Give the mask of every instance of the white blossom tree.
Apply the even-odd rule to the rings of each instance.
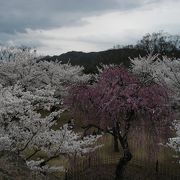
[[[28,89],[45,87],[46,85],[50,85],[56,89],[62,88],[62,86],[65,87],[64,85],[69,85],[73,83],[84,81],[88,81],[90,77],[90,75],[85,75],[83,72],[84,67],[77,66],[73,66],[70,64],[63,64],[60,62],[53,62],[41,61],[40,57],[37,56],[37,55],[30,51],[23,51],[20,49],[12,49],[12,50],[7,48],[6,50],[6,54],[10,54],[14,53],[14,59],[7,59],[6,56],[1,59],[0,64],[0,78],[1,76],[0,83],[3,85],[11,85],[15,84],[19,81],[23,87],[27,88]]]
[[[3,61],[7,61],[24,60],[33,59],[37,58],[37,55],[36,50],[28,47],[23,46],[21,47],[6,46],[0,45],[0,60]]]
[[[165,56],[161,59],[158,58],[158,55],[151,55],[144,57],[140,57],[133,59],[131,59],[132,67],[132,71],[140,76],[144,82],[149,82],[150,84],[152,80],[159,84],[163,85],[167,88],[169,89],[169,93],[171,100],[171,105],[174,109],[176,113],[176,119],[172,124],[174,127],[175,132],[176,130],[177,137],[171,138],[169,138],[169,141],[168,146],[180,152],[180,121],[179,117],[180,113],[180,59],[173,59],[165,57]]]
[[[176,122],[175,120],[174,125],[176,131],[177,137],[170,138],[169,141],[168,146],[172,148],[177,152],[180,152],[180,122]]]
[[[180,103],[180,59],[174,59],[168,58],[164,56],[163,59],[159,59],[157,54],[153,56],[149,55],[150,56],[135,58],[136,59],[131,59],[132,64],[132,68],[133,72],[141,76],[141,78],[147,81],[148,80],[152,80],[162,85],[166,85],[172,93],[172,99],[177,106],[178,104],[176,103]]]
[[[23,156],[26,150],[30,150],[33,152],[24,158],[26,159],[28,166],[32,169],[43,171],[56,170],[62,170],[62,167],[51,167],[47,164],[49,161],[62,155],[83,154],[95,150],[98,146],[93,146],[94,142],[98,139],[98,136],[81,137],[82,135],[74,132],[68,128],[66,124],[61,127],[57,130],[53,130],[53,126],[56,122],[58,118],[65,109],[63,105],[63,98],[67,95],[67,91],[70,85],[79,82],[87,82],[91,76],[82,74],[83,68],[78,66],[72,66],[69,64],[63,64],[56,62],[52,62],[40,61],[38,57],[34,58],[30,51],[29,51],[24,54],[16,49],[6,49],[7,53],[13,51],[14,55],[12,59],[3,58],[0,62],[0,151],[5,150],[14,151]],[[39,151],[46,153],[46,158],[39,160],[32,160]],[[50,113],[44,117],[38,110],[46,110]],[[52,106],[57,108],[52,110]]]

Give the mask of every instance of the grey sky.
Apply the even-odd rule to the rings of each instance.
[[[180,0],[0,0],[0,43],[14,45],[26,45],[36,47],[42,54],[59,54],[71,50],[79,50],[92,51],[101,50],[112,47],[115,43],[133,43],[145,33],[161,30],[169,31],[171,33],[179,33],[180,29],[180,24],[179,20],[180,14],[178,10],[180,6]]]

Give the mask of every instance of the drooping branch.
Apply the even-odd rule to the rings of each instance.
[[[128,112],[125,122],[125,124],[124,133],[122,138],[123,138],[126,142],[127,138],[131,124],[132,120],[133,122],[134,115],[134,111],[130,111],[132,112]]]

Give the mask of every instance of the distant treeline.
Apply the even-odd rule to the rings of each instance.
[[[53,57],[48,56],[44,57],[43,60],[52,61],[50,60],[55,61],[57,60],[63,62],[61,63],[65,63],[69,62],[73,65],[80,65],[85,67],[85,73],[94,73],[98,70],[97,69],[96,67],[103,63],[104,64],[118,64],[122,63],[126,66],[129,67],[130,65],[129,57],[136,57],[140,55],[144,55],[146,54],[145,51],[140,50],[123,48],[124,49],[116,49],[98,52],[89,52],[91,53],[78,52],[74,51],[63,54],[62,54],[59,56],[51,56]]]
[[[112,48],[112,49],[104,51],[96,52],[92,52],[88,53],[80,52],[73,51],[62,54],[58,56],[47,56],[43,58],[43,60],[52,61],[50,60],[55,61],[57,60],[63,62],[61,63],[65,63],[69,62],[73,65],[80,65],[85,67],[85,72],[88,73],[93,73],[97,71],[96,67],[103,63],[104,64],[121,64],[121,63],[128,67],[130,66],[130,62],[129,58],[134,58],[140,56],[144,56],[150,53],[155,54],[159,54],[160,57],[166,55],[167,57],[171,57],[180,58],[180,36],[178,35],[170,35],[161,31],[157,33],[147,34],[139,41],[134,45],[123,46],[117,45]]]

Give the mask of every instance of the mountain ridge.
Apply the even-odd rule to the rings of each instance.
[[[70,63],[73,65],[80,65],[85,67],[85,72],[88,73],[93,73],[97,71],[96,65],[97,66],[98,66],[103,63],[104,64],[113,64],[111,63],[118,64],[122,64],[127,67],[131,66],[130,65],[130,61],[129,58],[134,58],[139,56],[143,56],[147,54],[144,50],[136,49],[132,48],[123,48],[121,49],[111,49],[103,51],[95,52],[72,51],[58,55],[50,56],[46,56],[41,60],[52,61],[60,61],[63,63]]]

